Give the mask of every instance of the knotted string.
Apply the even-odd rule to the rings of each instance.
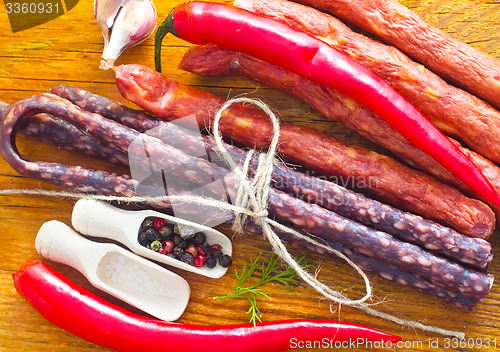
[[[246,217],[251,216],[256,224],[260,227],[276,254],[288,265],[308,284],[325,297],[338,304],[351,306],[361,304],[372,297],[372,289],[369,279],[361,269],[341,252],[330,248],[328,250],[343,259],[361,275],[365,283],[366,293],[363,297],[356,300],[349,299],[339,292],[331,289],[305,270],[293,259],[280,239],[271,227],[277,223],[268,218],[267,204],[275,160],[276,150],[279,141],[280,129],[278,119],[268,106],[260,101],[247,98],[236,98],[226,102],[218,111],[213,121],[213,132],[218,152],[226,162],[239,180],[238,191],[235,204],[238,210],[235,214],[233,230],[237,232],[243,232],[243,225]],[[259,162],[252,182],[247,176],[248,165],[253,156],[253,152],[248,153],[242,169],[232,158],[224,146],[219,127],[220,120],[224,112],[232,105],[238,103],[246,103],[256,105],[268,115],[273,127],[273,137],[267,152],[259,155]],[[293,231],[293,236],[305,238],[306,236]],[[290,229],[283,227],[284,232],[291,233]],[[246,211],[241,212],[242,208]]]
[[[235,216],[233,228],[234,232],[242,232],[247,217],[251,217],[261,229],[277,255],[287,264],[308,284],[322,295],[340,306],[344,305],[354,307],[374,316],[408,327],[464,339],[464,333],[427,325],[414,321],[404,319],[376,310],[366,303],[372,296],[372,288],[369,280],[364,271],[342,253],[310,237],[300,233],[280,223],[268,218],[267,204],[271,183],[271,178],[275,162],[276,149],[279,141],[279,122],[277,118],[267,105],[260,101],[247,98],[236,98],[227,101],[216,114],[214,122],[213,131],[218,151],[222,157],[233,171],[238,181],[238,190],[234,205],[226,202],[200,196],[180,195],[156,196],[152,197],[142,196],[115,196],[93,195],[60,191],[10,189],[0,190],[0,194],[7,195],[34,195],[64,197],[76,199],[88,198],[106,201],[130,202],[147,202],[151,203],[162,201],[191,203],[231,211]],[[243,165],[239,166],[227,152],[223,144],[219,129],[219,123],[224,111],[232,105],[239,103],[246,103],[255,105],[264,111],[270,118],[273,128],[273,138],[267,152],[259,154],[259,162],[254,177],[250,179],[247,175],[251,159],[255,154],[254,150],[250,151]],[[364,281],[366,290],[366,294],[361,298],[353,300],[348,298],[338,291],[333,290],[301,267],[291,256],[273,228],[277,229],[316,246],[335,255],[344,260],[357,271]]]

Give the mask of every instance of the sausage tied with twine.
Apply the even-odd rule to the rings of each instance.
[[[75,126],[87,131],[95,138],[99,139],[107,144],[129,143],[139,133],[111,121],[105,121],[101,116],[83,111],[66,100],[49,94],[27,98],[15,105],[8,111],[1,130],[1,148],[3,156],[12,166],[25,175],[57,184],[64,187],[86,192],[95,190],[99,193],[124,195],[126,199],[131,199],[135,196],[133,188],[135,182],[128,177],[98,172],[80,167],[68,167],[58,164],[43,162],[32,162],[19,156],[15,147],[15,131],[17,122],[22,118],[27,118],[31,115],[43,112],[71,121]],[[299,216],[302,208],[317,207],[313,210],[329,221],[333,215],[342,229],[337,228],[341,233],[350,222],[346,219],[340,219],[337,215],[322,208],[311,204],[306,204],[284,193],[268,188],[263,197],[263,203],[256,202],[250,194],[249,201],[253,203],[254,211],[236,209],[225,204],[226,208],[252,216],[270,239],[275,251],[293,268],[297,271],[302,278],[326,296],[335,301],[359,307],[374,314],[371,308],[367,308],[363,303],[370,295],[369,292],[364,298],[355,301],[345,300],[338,293],[327,288],[301,269],[290,256],[268,224],[284,229],[279,225],[268,218],[264,220],[262,214],[268,214],[262,206],[269,199],[270,208],[274,207],[276,216]],[[146,140],[149,152],[160,153],[160,143],[163,151],[169,157],[175,156],[175,160],[187,166],[191,161],[197,170],[207,171],[203,167],[209,165],[199,160],[191,160],[182,152],[160,142],[156,138],[142,135],[141,139]],[[475,282],[471,291],[462,285],[459,290],[467,294],[475,294],[479,292],[477,278],[461,269],[455,272],[456,276]],[[324,222],[310,222],[304,229],[322,232],[331,227]],[[364,226],[350,225],[362,235],[366,232]],[[224,179],[235,185],[235,177]],[[387,319],[398,320],[383,314],[377,314]],[[437,260],[434,265],[449,265]],[[304,225],[296,219],[295,224],[299,227]],[[447,281],[457,279],[442,277]],[[210,171],[218,169],[215,165]],[[268,170],[269,184],[271,174]],[[164,159],[169,166],[168,159]],[[101,183],[106,184],[103,189]],[[254,214],[255,209],[259,215]],[[487,286],[492,285],[488,281]]]

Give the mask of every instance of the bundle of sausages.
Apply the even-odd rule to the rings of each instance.
[[[444,132],[468,145],[471,149],[463,147],[458,141],[452,140],[483,172],[496,189],[500,192],[500,168],[493,162],[498,161],[500,112],[480,97],[495,105],[499,101],[494,93],[499,87],[498,71],[499,65],[486,56],[432,28],[396,1],[386,0],[348,2],[341,0],[313,0],[299,1],[337,15],[407,52],[430,68],[426,68],[395,48],[357,33],[332,16],[309,7],[282,0],[237,0],[234,5],[258,14],[272,18],[317,37],[364,65],[383,78],[418,108]],[[391,162],[386,169],[383,158],[358,148],[352,148],[329,137],[322,139],[310,131],[285,125],[279,152],[286,159],[328,176],[364,177],[377,180],[366,184],[364,191],[383,201],[442,223],[470,236],[477,236],[485,227],[470,226],[470,221],[461,221],[461,216],[470,217],[466,207],[461,208],[454,217],[452,207],[462,201],[440,202],[452,194],[447,186],[424,175]],[[327,117],[340,122],[371,140],[391,150],[407,163],[468,194],[472,194],[469,189],[431,158],[410,144],[395,129],[361,105],[339,92],[247,55],[210,45],[193,47],[182,60],[179,68],[202,75],[244,75],[272,87],[291,94],[308,104]],[[178,112],[196,113],[187,106],[191,104],[202,111],[198,120],[201,127],[210,129],[211,110],[221,106],[221,102],[217,98],[198,93],[197,100],[204,104],[195,103],[189,97],[195,93],[138,68],[137,72],[117,72],[117,82],[122,95],[146,109],[168,120],[179,118]],[[249,146],[265,147],[269,142],[270,127],[255,110],[239,108],[231,112],[223,132],[225,136],[238,143]],[[459,83],[471,93],[448,84],[445,79]],[[424,34],[431,44],[425,47],[420,39]],[[156,91],[155,83],[164,88]],[[464,66],[472,68],[463,74]],[[500,215],[500,209],[494,207],[495,212]],[[173,106],[182,106],[179,112]]]
[[[470,309],[487,295],[494,278],[482,272],[491,260],[491,247],[486,240],[465,236],[451,229],[370,199],[333,183],[298,172],[279,164],[273,172],[273,187],[269,196],[269,211],[279,221],[340,250],[368,270],[372,270],[384,277],[446,299],[461,307]],[[236,192],[236,180],[214,160],[209,162],[192,155],[199,147],[214,152],[214,144],[210,137],[194,134],[173,124],[154,119],[140,111],[134,110],[74,87],[59,86],[52,89],[50,94],[31,97],[17,103],[7,111],[7,106],[1,105],[6,114],[2,126],[2,155],[19,173],[55,184],[68,189],[100,194],[133,196],[137,194],[134,181],[128,175],[121,176],[74,166],[68,166],[45,162],[32,162],[18,155],[14,143],[13,133],[17,129],[32,137],[112,161],[118,164],[128,165],[127,155],[134,140],[140,138],[143,145],[147,145],[147,153],[174,176],[201,185],[208,179],[224,179],[225,189],[211,189],[215,195]],[[282,233],[282,237],[296,246],[321,251],[321,248],[311,248],[311,244]],[[246,151],[227,144],[226,147],[236,161],[246,158]],[[150,130],[161,133],[162,141],[152,135],[140,134]],[[250,220],[245,228],[250,232],[259,232]],[[251,160],[250,171],[255,170],[257,160]],[[155,204],[167,209],[169,204]],[[218,209],[204,209],[214,213]],[[175,146],[183,145],[182,151]]]
[[[486,241],[495,227],[495,215],[487,204],[462,194],[471,192],[464,185],[431,158],[411,145],[393,128],[357,102],[336,91],[249,56],[209,45],[191,49],[183,59],[180,68],[203,75],[244,75],[291,94],[310,105],[328,118],[338,121],[391,150],[409,164],[425,172],[416,171],[388,157],[363,148],[350,146],[317,130],[282,123],[278,153],[282,158],[320,175],[362,180],[355,184],[378,201],[321,178],[309,176],[281,164],[275,166],[268,205],[270,216],[294,230],[341,251],[359,265],[388,279],[443,298],[460,307],[471,309],[488,294],[494,278],[485,272],[492,257],[490,244]],[[214,195],[234,199],[238,183],[221,160],[200,158],[197,152],[200,148],[215,156],[216,152],[212,138],[194,133],[168,122],[193,114],[200,130],[211,130],[214,117],[225,101],[206,92],[180,84],[144,66],[128,65],[115,68],[118,89],[123,96],[158,117],[151,116],[75,87],[57,85],[50,93],[25,99],[11,106],[0,102],[1,129],[0,134],[0,150],[5,160],[22,175],[42,180],[75,191],[107,195],[130,196],[138,195],[137,181],[129,175],[118,175],[82,167],[31,161],[19,155],[15,146],[15,135],[18,130],[28,136],[110,161],[118,165],[129,166],[129,154],[137,139],[146,147],[148,157],[157,161],[173,177],[190,184],[205,186],[206,180],[223,179],[225,187],[211,183],[207,189]],[[321,39],[362,63],[384,78],[447,133],[467,143],[474,151],[459,146],[481,169],[495,187],[500,191],[500,169],[485,156],[497,162],[500,113],[490,105],[446,82],[396,49],[355,33],[335,18],[310,7],[279,0],[238,0],[235,5],[260,14],[275,18]],[[229,142],[251,148],[262,149],[268,147],[272,137],[272,127],[262,110],[242,105],[234,105],[222,115],[220,131]],[[398,40],[377,16],[385,16],[388,24],[396,20],[391,11],[399,11],[406,16],[413,16],[388,0],[354,1],[359,14],[369,15],[378,6],[376,18],[366,22],[385,40],[410,47],[409,39]],[[352,1],[334,0],[311,0],[314,6],[333,12],[348,21],[352,20]],[[278,231],[279,235],[294,246],[324,253],[324,249],[302,239]],[[234,159],[241,162],[247,157],[247,151],[226,143],[226,148]],[[219,210],[212,208],[201,209],[176,205],[176,210],[182,209],[186,212],[203,211],[216,216]],[[259,228],[248,218],[244,230],[258,234]],[[152,207],[171,210],[172,203],[152,201]],[[169,187],[170,194],[190,194],[189,191]],[[255,157],[249,164],[249,174],[254,173],[258,163]],[[443,77],[453,79],[452,70],[448,71]],[[473,84],[478,89],[477,94],[484,93],[485,89]],[[489,133],[476,134],[480,128]],[[430,59],[424,55],[417,59]]]

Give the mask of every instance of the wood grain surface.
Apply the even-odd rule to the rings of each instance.
[[[444,337],[420,331],[415,331],[378,319],[352,308],[332,306],[303,282],[291,292],[283,286],[270,284],[266,289],[273,299],[259,302],[263,321],[291,318],[319,318],[338,319],[365,324],[403,336],[407,345],[401,348],[381,349],[373,348],[357,349],[375,351],[500,351],[500,284],[495,283],[489,296],[471,312],[463,311],[437,299],[387,281],[374,275],[370,275],[374,288],[374,302],[382,302],[376,308],[401,317],[463,332],[476,341],[475,348],[446,348]],[[0,99],[11,104],[30,95],[44,92],[58,83],[72,84],[123,102],[115,87],[112,72],[97,69],[104,41],[94,19],[92,1],[79,1],[77,6],[66,14],[45,24],[12,34],[4,5],[0,6]],[[80,339],[47,322],[15,292],[11,276],[26,259],[39,257],[34,246],[34,239],[38,229],[46,220],[57,219],[69,224],[73,201],[68,199],[0,195],[0,351],[100,351],[105,349]],[[328,121],[308,107],[288,96],[241,78],[202,78],[177,70],[177,64],[188,46],[185,42],[169,37],[163,50],[163,72],[181,82],[202,88],[223,97],[246,93],[262,99],[279,112],[284,120],[315,127],[352,143],[381,150],[336,123]],[[444,0],[404,0],[404,4],[412,8],[432,24],[500,60],[500,1]],[[187,310],[179,321],[183,323],[210,324],[242,323],[248,320],[246,300],[220,301],[211,298],[230,293],[235,278],[231,271],[220,280],[213,280],[182,272],[191,285],[192,295]],[[309,254],[309,261],[321,270],[318,278],[355,299],[363,294],[362,280],[343,262]],[[20,151],[34,160],[51,160],[111,169],[106,163],[29,140],[17,139]],[[270,254],[270,245],[256,236],[243,235],[234,237],[234,262],[232,269],[240,270],[244,262],[262,253],[266,260]],[[49,185],[21,177],[0,159],[0,189],[15,188],[33,188],[56,189]],[[116,63],[138,63],[153,66],[153,42],[151,38],[142,45],[127,51]],[[66,274],[73,280],[96,292],[79,273],[65,266],[47,262],[52,266]],[[156,1],[159,19],[163,19],[177,1]],[[477,342],[489,339],[496,339],[496,348],[478,347]],[[500,259],[496,257],[489,271],[500,278]],[[496,233],[490,238],[495,252],[500,251],[500,234]],[[227,346],[221,346],[221,350],[229,350]]]

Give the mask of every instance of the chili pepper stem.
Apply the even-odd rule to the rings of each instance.
[[[158,28],[155,35],[155,47],[154,51],[155,55],[155,68],[160,74],[162,70],[161,65],[161,47],[163,39],[168,33],[172,33],[173,35],[177,37],[177,33],[174,27],[173,11],[175,10],[175,6],[171,11],[167,17]]]

